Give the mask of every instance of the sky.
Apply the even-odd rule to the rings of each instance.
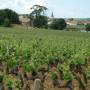
[[[47,16],[51,16],[52,11],[53,12],[55,17],[62,18],[62,17],[65,18],[90,18],[90,0],[0,0],[0,9],[8,8],[14,10],[18,13],[21,14],[25,14],[30,13],[30,9],[33,5],[37,4],[45,6],[48,8],[47,14],[49,15]]]

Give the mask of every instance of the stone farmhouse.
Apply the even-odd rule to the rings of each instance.
[[[19,15],[19,19],[20,23],[24,26],[26,26],[30,25],[30,18],[29,20],[28,15]]]

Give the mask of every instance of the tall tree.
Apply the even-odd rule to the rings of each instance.
[[[33,26],[38,27],[42,27],[47,25],[47,18],[45,14],[45,11],[48,9],[46,7],[38,5],[35,5],[31,8],[32,12],[30,13],[30,17],[32,25]]]
[[[48,9],[46,7],[38,5],[35,5],[31,8],[32,12],[31,14],[35,15],[35,17],[41,16],[41,15],[45,16],[45,11]]]

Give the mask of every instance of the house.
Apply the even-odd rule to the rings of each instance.
[[[27,15],[20,15],[19,18],[20,23],[25,26],[30,25],[30,20]]]
[[[90,24],[90,21],[84,21],[84,23],[83,21],[84,25]]]
[[[48,18],[48,25],[51,25],[54,19],[55,18]]]
[[[66,21],[67,25],[73,26],[77,26],[78,22],[78,20],[71,20],[67,19]]]

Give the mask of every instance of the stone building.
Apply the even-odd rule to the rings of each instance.
[[[30,24],[30,20],[27,15],[20,15],[19,18],[20,23],[24,26],[29,26]]]

